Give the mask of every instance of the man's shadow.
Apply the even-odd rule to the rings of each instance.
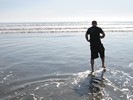
[[[89,74],[88,75],[83,81],[78,83],[74,88],[74,91],[81,96],[86,96],[87,97],[88,96],[90,100],[93,100],[93,98],[98,98],[96,97],[101,98],[103,97],[103,93],[102,93],[105,86],[105,81],[104,83],[105,78],[104,80],[104,75],[106,71],[106,69],[103,69],[101,73],[100,72],[100,76],[97,76],[92,73],[92,72]]]

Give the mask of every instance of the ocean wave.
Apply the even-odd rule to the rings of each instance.
[[[0,33],[51,33],[68,32],[86,32],[88,27],[92,26],[87,22],[59,22],[55,23],[57,22],[50,22],[48,23],[1,23],[0,26]],[[130,23],[128,22],[118,23],[114,22],[116,23],[110,22],[102,22],[104,23],[99,23],[99,26],[102,27],[105,32],[133,32],[133,24],[131,21]]]

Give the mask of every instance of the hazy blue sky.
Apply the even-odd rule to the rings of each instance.
[[[23,22],[23,21],[27,22],[45,21],[87,21],[95,19],[95,20],[99,20],[103,21],[108,20],[126,20],[130,21],[131,19],[133,22],[133,0],[0,0],[0,22]]]

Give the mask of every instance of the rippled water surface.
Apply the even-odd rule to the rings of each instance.
[[[0,34],[0,96],[1,100],[92,100],[93,97],[96,100],[133,100],[133,57],[132,52],[133,48],[132,43],[133,45],[133,32],[111,32],[106,34],[106,38],[102,41],[106,49],[106,66],[107,66],[106,70],[102,70],[100,59],[96,59],[95,72],[92,76],[91,71],[90,64],[90,54],[89,43],[87,43],[84,37],[84,33],[53,33],[49,34],[45,33],[33,33],[27,34],[29,33],[21,34]]]

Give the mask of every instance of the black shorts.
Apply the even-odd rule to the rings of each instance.
[[[99,46],[93,46],[92,44],[90,48],[91,49],[91,59],[95,59],[98,58],[99,56],[100,55],[100,57],[103,59],[105,57],[105,49],[104,47],[103,44],[100,44]],[[100,54],[98,55],[98,54]]]

